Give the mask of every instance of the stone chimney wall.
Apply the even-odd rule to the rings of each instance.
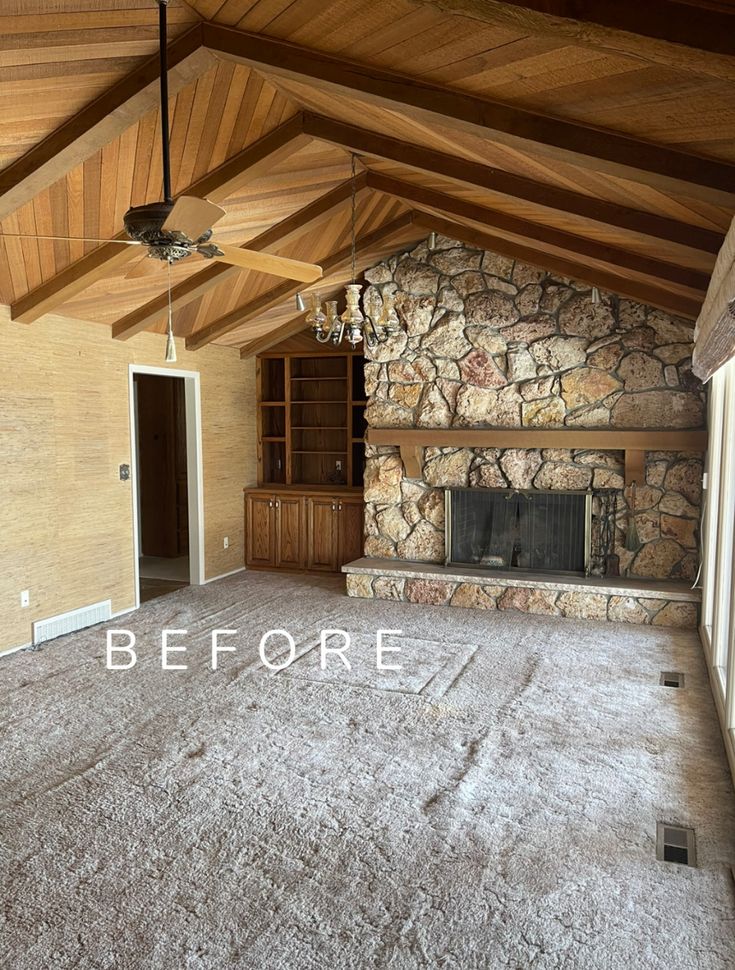
[[[691,372],[692,324],[661,311],[602,291],[602,303],[592,303],[590,287],[490,252],[478,251],[439,235],[433,251],[425,242],[366,271],[366,279],[378,292],[393,291],[407,330],[366,354],[367,424],[373,428],[511,428],[664,429],[703,428],[706,420],[704,388]],[[642,546],[635,554],[623,548],[628,510],[623,494],[623,452],[543,449],[426,448],[421,480],[407,480],[397,448],[368,446],[365,479],[366,555],[429,562],[444,561],[444,486],[564,489],[608,488],[619,490],[616,547],[624,576],[692,579],[697,571],[702,455],[657,451],[647,452],[645,483],[636,492],[635,522]]]

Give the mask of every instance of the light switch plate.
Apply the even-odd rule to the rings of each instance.
[[[30,602],[30,594],[29,590],[23,590],[20,594],[20,604],[22,608],[28,607]]]

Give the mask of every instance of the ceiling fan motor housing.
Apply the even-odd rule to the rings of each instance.
[[[190,240],[185,234],[162,228],[174,206],[173,202],[160,201],[130,208],[124,215],[124,223],[125,231],[131,239],[141,242],[150,248],[150,256],[171,262],[185,258],[191,254],[197,244],[206,242],[211,236],[212,230],[207,230],[198,240]]]

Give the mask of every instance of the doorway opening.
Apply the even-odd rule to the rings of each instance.
[[[137,605],[187,586],[203,583],[201,492],[201,446],[198,375],[155,368],[130,367],[131,420],[133,467],[133,507]]]

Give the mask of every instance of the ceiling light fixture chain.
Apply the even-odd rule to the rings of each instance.
[[[353,348],[363,341],[370,347],[384,342],[401,329],[401,322],[394,304],[394,292],[384,291],[382,297],[374,287],[369,287],[361,299],[362,284],[357,284],[357,182],[356,155],[351,153],[351,281],[345,288],[346,307],[342,314],[338,313],[336,300],[327,300],[323,311],[319,293],[310,293],[310,308],[304,320],[310,325],[315,339],[320,343],[330,343],[337,346],[345,339]],[[303,297],[297,294],[297,308],[302,309]]]
[[[356,157],[353,152],[351,155],[351,281],[353,285],[356,283]]]

